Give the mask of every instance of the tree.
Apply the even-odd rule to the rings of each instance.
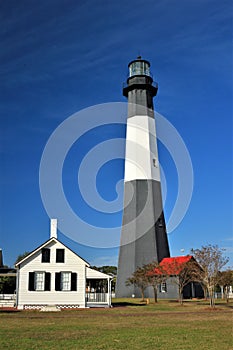
[[[91,268],[106,274],[108,274],[112,276],[111,287],[111,291],[114,292],[115,292],[116,284],[117,268],[118,267],[114,266],[105,265],[103,266],[98,267],[96,266],[91,266]]]
[[[223,256],[224,249],[219,248],[217,245],[208,245],[206,246],[202,246],[201,249],[191,249],[191,253],[194,257],[201,267],[199,278],[202,284],[204,291],[207,289],[210,301],[210,306],[213,307],[215,306],[214,293],[215,287],[220,279],[219,272],[227,263],[229,259]]]
[[[148,281],[148,284],[152,286],[153,287],[154,295],[154,299],[155,303],[157,303],[157,299],[158,287],[159,285],[166,281],[167,277],[168,277],[165,270],[155,261],[153,262],[148,264],[143,268],[145,268]]]
[[[117,267],[115,266],[103,265],[105,266],[96,267],[98,266],[91,266],[91,268],[106,274],[109,274],[115,276],[117,275]]]
[[[12,276],[0,276],[0,294],[13,294],[15,292],[16,288],[16,278]]]
[[[32,252],[25,251],[24,253],[18,255],[17,260],[16,258],[15,264],[21,260],[29,254]]]
[[[177,261],[174,261],[173,264],[174,271],[177,271],[177,278],[174,279],[174,283],[176,283],[178,287],[179,297],[179,301],[182,306],[183,302],[183,291],[185,286],[192,282],[199,282],[200,271],[200,267],[194,259],[190,259],[189,261],[182,264],[183,265],[178,265]]]
[[[187,256],[183,257],[180,257],[165,259],[160,263],[160,267],[165,277],[168,278],[168,275],[172,279],[172,283],[174,283],[178,286],[179,300],[180,304],[183,304],[183,291],[185,286],[192,282],[198,282],[199,280],[200,267],[192,256]]]
[[[229,302],[229,296],[230,288],[233,284],[233,270],[227,269],[229,270],[227,270],[220,272],[219,271],[218,279],[218,283],[223,289],[224,296],[227,303]]]
[[[132,285],[139,288],[141,292],[142,300],[143,302],[144,300],[144,294],[145,290],[149,284],[149,282],[147,274],[147,269],[145,264],[143,267],[138,267],[131,277],[127,279],[126,284],[127,286]]]

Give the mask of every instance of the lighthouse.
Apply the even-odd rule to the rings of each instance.
[[[124,207],[119,255],[116,294],[117,297],[123,297],[140,296],[139,291],[133,286],[127,287],[125,282],[137,268],[153,261],[159,262],[165,257],[170,257],[162,200],[160,170],[156,134],[156,128],[154,115],[153,98],[156,96],[158,88],[157,83],[154,83],[150,70],[150,63],[139,56],[136,60],[131,61],[128,66],[129,71],[127,82],[123,89],[123,94],[128,100],[128,112],[126,134],[124,189]]]

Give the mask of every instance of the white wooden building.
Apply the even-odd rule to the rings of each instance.
[[[51,238],[22,259],[15,265],[17,270],[17,285],[16,304],[18,309],[40,309],[48,307],[65,308],[106,307],[111,306],[111,276],[92,269],[88,263],[56,238],[56,228],[51,228]],[[51,225],[55,225],[53,221]]]

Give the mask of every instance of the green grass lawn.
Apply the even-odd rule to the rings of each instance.
[[[123,299],[114,301],[116,306],[110,309],[84,309],[69,311],[53,312],[24,311],[13,313],[0,312],[0,349],[47,349],[114,350],[135,350],[139,349],[178,350],[232,350],[232,320],[233,303],[226,304],[222,302],[217,303],[215,310],[210,310],[207,303],[203,301],[189,301],[180,306],[177,302],[161,301],[157,304],[145,305],[138,300]]]

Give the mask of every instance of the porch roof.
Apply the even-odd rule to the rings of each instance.
[[[86,278],[93,279],[110,279],[113,277],[109,275],[96,270],[88,267],[86,269]]]

